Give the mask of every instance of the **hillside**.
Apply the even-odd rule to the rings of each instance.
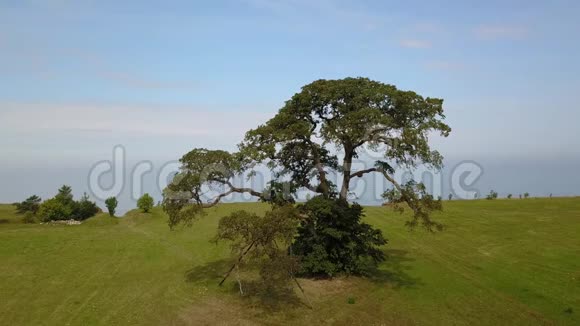
[[[0,204],[0,325],[72,325],[187,324],[198,325],[219,323],[247,325],[260,324],[341,324],[363,325],[380,324],[421,325],[478,324],[499,325],[560,324],[580,324],[580,198],[554,198],[550,199],[455,201],[445,202],[445,211],[435,216],[448,227],[443,233],[429,234],[419,229],[409,232],[404,225],[405,218],[384,207],[366,207],[367,221],[382,229],[389,241],[385,249],[389,258],[370,279],[342,278],[331,280],[301,280],[314,309],[310,310],[305,306],[301,295],[264,303],[254,298],[241,298],[232,279],[222,289],[217,286],[221,275],[230,265],[227,244],[211,244],[219,217],[238,209],[262,211],[268,207],[262,204],[224,204],[209,210],[209,215],[194,223],[193,227],[170,232],[163,212],[157,208],[150,215],[130,211],[124,219],[113,219],[101,214],[79,226],[30,225],[20,224],[12,206]]]

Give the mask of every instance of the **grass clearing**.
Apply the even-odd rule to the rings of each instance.
[[[243,325],[265,324],[438,325],[509,325],[552,324],[575,325],[580,324],[580,198],[553,198],[549,199],[456,201],[445,202],[445,211],[435,216],[448,227],[443,233],[429,234],[419,229],[410,232],[404,225],[405,218],[384,207],[369,207],[365,209],[367,221],[382,229],[389,241],[385,249],[389,258],[371,278],[340,278],[332,280],[301,280],[315,309],[305,307],[300,293],[265,303],[255,298],[240,298],[235,281],[229,280],[222,289],[216,285],[231,263],[227,245],[209,243],[216,230],[218,218],[238,209],[264,211],[268,206],[252,203],[224,204],[208,210],[208,215],[195,223],[192,228],[169,231],[164,213],[156,207],[150,215],[132,211],[123,219],[114,219],[102,214],[78,226],[21,224],[11,205],[0,205],[0,325],[94,325],[163,324],[186,325],[222,324]]]

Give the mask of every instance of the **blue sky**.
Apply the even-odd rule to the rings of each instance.
[[[578,134],[580,77],[580,3],[574,1],[398,1],[270,0],[188,1],[4,0],[0,2],[0,142],[2,175],[11,175],[15,169],[29,166],[38,169],[67,166],[83,169],[100,160],[109,159],[114,144],[124,145],[131,160],[170,160],[197,146],[233,149],[245,131],[270,118],[282,104],[303,85],[317,79],[365,76],[428,96],[444,98],[447,116],[454,133],[446,140],[435,139],[432,144],[451,160],[561,161],[580,157],[580,138]]]

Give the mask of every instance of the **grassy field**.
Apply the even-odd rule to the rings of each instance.
[[[443,233],[429,234],[421,230],[409,232],[404,226],[405,217],[381,207],[366,207],[367,221],[382,229],[390,242],[385,248],[389,258],[371,279],[341,278],[333,280],[301,280],[314,309],[305,307],[302,295],[276,300],[277,305],[266,305],[250,297],[240,297],[232,280],[221,289],[217,284],[230,263],[227,244],[217,245],[209,242],[215,232],[218,218],[233,210],[242,209],[262,211],[267,207],[260,204],[227,204],[211,209],[209,214],[190,228],[169,232],[164,214],[157,208],[152,214],[129,213],[124,219],[114,219],[101,215],[79,226],[27,225],[19,223],[12,206],[0,205],[0,325],[125,325],[134,324],[157,325],[217,324],[230,325],[278,324],[393,325],[580,325],[580,198],[555,198],[551,199],[455,201],[445,203],[445,211],[436,217],[448,227]]]

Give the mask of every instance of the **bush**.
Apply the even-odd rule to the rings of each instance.
[[[40,205],[37,214],[41,221],[45,222],[59,220],[67,220],[72,219],[80,221],[85,220],[93,216],[99,212],[99,209],[95,203],[90,201],[88,195],[85,193],[80,201],[74,201],[71,187],[64,185],[58,190],[58,194],[53,198],[46,201]],[[35,197],[38,202],[41,200],[37,196],[33,196],[26,200],[29,201]]]
[[[115,211],[118,204],[118,202],[116,198],[114,197],[110,197],[105,200],[106,207],[107,205],[108,212],[111,217],[114,217]]]
[[[508,194],[507,197],[509,199],[511,199],[513,195],[512,194]]]
[[[36,219],[35,214],[29,211],[25,213],[22,220],[24,224],[31,224],[36,222]]]
[[[33,214],[35,216],[39,209],[40,208],[41,198],[35,195],[28,197],[25,201],[24,201],[20,203],[15,203],[16,209],[18,214],[25,214],[29,212]]]
[[[153,208],[154,204],[154,199],[147,193],[146,193],[138,200],[137,205],[137,207],[143,211],[145,213],[147,213]]]
[[[524,198],[529,198],[530,194],[527,192],[524,193]]]
[[[333,199],[328,199],[318,196],[307,202],[299,208],[306,217],[302,220],[298,230],[298,234],[291,248],[293,253],[302,257],[302,274],[313,276],[332,276],[340,273],[360,275],[366,274],[385,258],[384,253],[378,248],[387,243],[380,230],[374,229],[369,225],[360,221],[363,216],[362,207],[357,204],[350,205],[345,201]]]
[[[37,214],[40,218],[41,221],[45,222],[57,220],[66,220],[70,219],[73,215],[73,209],[71,205],[65,205],[55,197],[55,198],[50,199],[41,204]]]
[[[81,221],[85,220],[95,215],[99,212],[99,208],[97,206],[95,202],[91,202],[87,194],[85,193],[79,202],[75,202],[74,207],[74,219]]]
[[[487,200],[493,200],[498,198],[498,193],[493,190],[491,190],[489,194],[486,197]]]

